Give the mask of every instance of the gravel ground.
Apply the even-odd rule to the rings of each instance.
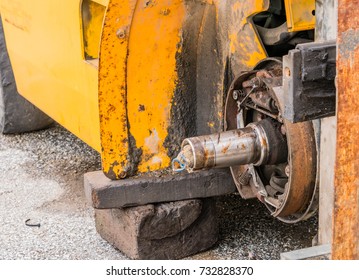
[[[83,173],[100,169],[100,157],[97,153],[60,126],[56,125],[46,130],[20,135],[0,135],[0,259],[82,259],[127,259],[124,255],[99,237],[95,229],[92,208],[87,204],[83,191]],[[217,202],[220,218],[220,241],[210,250],[192,257],[188,259],[279,259],[279,253],[310,246],[312,238],[316,235],[317,217],[312,218],[308,221],[293,225],[286,225],[272,218],[267,212],[266,208],[257,201],[245,201],[234,195],[219,198]],[[30,227],[25,225],[27,219],[30,224],[40,224],[40,227]]]

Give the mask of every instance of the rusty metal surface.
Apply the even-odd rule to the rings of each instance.
[[[359,135],[359,81],[357,77],[359,70],[359,18],[357,14],[358,0],[339,0],[338,5],[338,41],[337,76],[338,107],[337,112],[337,141],[335,179],[335,194],[332,254],[332,259],[359,259],[359,147],[358,143]]]
[[[318,163],[320,164],[319,171],[319,207],[321,210],[319,211],[318,234],[318,244],[327,244],[331,243],[332,237],[332,225],[334,198],[334,169],[335,161],[336,131],[336,117],[329,117],[320,120],[319,126],[317,130],[318,136],[320,153]],[[316,0],[316,16],[315,41],[319,42],[323,42],[331,40],[336,40],[337,36],[337,0]]]
[[[281,62],[273,60],[260,63],[258,70],[242,74],[233,83],[228,94],[226,106],[226,129],[235,129],[264,118],[270,118],[280,126],[281,133],[285,135],[288,151],[288,157],[271,165],[266,164],[261,166],[254,167],[254,171],[252,165],[232,166],[231,171],[239,192],[245,198],[256,196],[265,203],[272,215],[287,223],[294,223],[312,216],[317,208],[317,191],[316,186],[317,164],[317,153],[315,137],[312,122],[305,122],[293,124],[286,120],[282,120],[283,108],[283,95]],[[267,98],[276,106],[276,110],[268,110],[264,107],[250,102],[257,103],[256,90],[263,95],[266,91]],[[232,97],[235,90],[243,92],[240,104]],[[278,153],[287,153],[284,149],[277,146]],[[253,87],[253,92],[246,91],[245,87]],[[250,173],[249,179],[243,180],[246,173]],[[248,103],[243,101],[248,95]]]
[[[285,122],[290,162],[289,160],[290,169],[289,186],[285,199],[287,202],[280,210],[280,216],[285,218],[294,213],[299,214],[289,218],[289,220],[296,220],[307,208],[314,191],[316,174],[316,151],[313,127],[311,122],[306,122],[294,124],[286,121]]]
[[[101,137],[102,159],[102,167],[105,174],[112,179],[118,179],[126,177],[128,174],[133,173],[136,166],[131,165],[131,157],[130,159],[131,145],[129,138],[127,108],[126,103],[127,99],[126,80],[129,38],[128,36],[137,1],[134,0],[122,2],[122,6],[118,1],[112,0],[108,5],[103,28],[100,49],[100,57],[98,78],[99,82],[98,97],[100,120]]]
[[[285,93],[284,98],[284,113],[283,117],[292,122],[306,121],[335,115],[336,94],[336,90],[334,81],[336,73],[336,43],[333,39],[333,41],[317,43],[319,42],[301,44],[297,45],[296,49],[290,51],[289,54],[283,57],[283,66],[284,70],[283,83]]]

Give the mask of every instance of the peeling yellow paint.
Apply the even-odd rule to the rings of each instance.
[[[171,102],[175,91],[177,78],[176,63],[176,54],[181,53],[181,30],[185,14],[184,0],[158,1],[149,6],[145,4],[149,1],[139,0],[136,9],[134,19],[132,23],[129,46],[130,51],[128,59],[127,78],[127,100],[128,118],[130,125],[130,133],[135,139],[137,148],[142,149],[142,159],[138,167],[139,172],[144,172],[169,166],[170,162],[166,149],[163,144],[168,134],[167,130],[170,123]],[[143,105],[145,110],[138,112],[139,105]]]
[[[126,101],[126,83],[129,34],[132,20],[137,0],[124,1],[118,0],[110,0],[104,22],[100,51],[99,76],[99,99],[100,121],[101,135],[102,157],[102,167],[104,172],[113,179],[117,179],[126,175],[128,171],[129,143]]]
[[[269,7],[269,0],[257,0],[255,1],[235,1],[232,5],[232,16],[233,22],[230,22],[228,30],[229,46],[229,52],[236,61],[236,63],[241,70],[240,71],[249,69],[256,65],[259,61],[267,57],[266,52],[251,21],[252,16],[260,12],[266,11]]]
[[[146,139],[145,137],[145,147],[149,150],[147,151],[153,154],[157,154],[159,151],[159,143],[160,139],[156,130],[157,129],[152,129],[151,132],[150,137],[149,135]]]

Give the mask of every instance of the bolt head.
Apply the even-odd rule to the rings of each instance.
[[[116,36],[120,39],[124,39],[126,37],[126,33],[124,29],[118,29],[116,33]]]
[[[238,100],[240,94],[238,90],[234,90],[232,94],[232,96],[234,100]]]

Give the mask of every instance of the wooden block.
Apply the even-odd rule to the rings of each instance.
[[[208,249],[215,244],[218,239],[218,223],[214,201],[210,199],[197,200],[190,200],[133,207],[118,209],[95,209],[95,214],[96,228],[99,234],[106,240],[125,254],[132,259],[180,259]]]
[[[165,175],[161,177],[157,177],[146,175],[136,178],[130,178],[122,180],[110,180],[100,171],[92,172],[85,174],[84,183],[86,196],[89,202],[94,208],[101,209],[118,208],[142,205],[153,203],[178,201],[183,200],[218,196],[236,192],[236,188],[231,175],[228,169],[215,169],[205,171],[190,173],[185,172],[172,175]]]

